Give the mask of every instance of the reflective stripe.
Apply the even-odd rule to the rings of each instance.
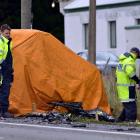
[[[121,102],[133,102],[137,99],[134,99],[122,100],[120,98]]]
[[[125,64],[124,69],[124,71],[126,71],[126,67],[129,66],[135,67],[135,64]]]
[[[0,34],[0,39],[3,43],[4,41],[4,40]]]
[[[131,78],[137,74],[135,72],[131,74],[130,77]]]
[[[117,84],[117,86],[135,86],[135,84]]]
[[[119,71],[123,71],[123,68],[122,70],[123,66],[122,64],[118,64],[117,69]]]
[[[0,49],[0,53],[3,53],[4,51]]]
[[[135,66],[135,64],[127,64],[124,66]]]
[[[125,64],[123,68],[123,64],[118,64],[117,69],[118,67],[118,71],[126,71],[126,67],[129,66],[135,67],[135,65],[133,64]]]

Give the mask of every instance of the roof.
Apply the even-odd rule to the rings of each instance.
[[[97,0],[96,2],[96,6],[100,6],[113,5],[126,3],[139,2],[140,2],[139,0]],[[76,9],[81,8],[89,7],[89,0],[76,0],[72,2],[66,6],[65,6],[64,10]]]

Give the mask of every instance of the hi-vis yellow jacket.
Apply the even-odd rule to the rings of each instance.
[[[127,53],[120,55],[119,59],[119,63],[116,70],[117,84],[118,96],[121,101],[122,102],[126,102],[135,101],[136,94],[135,87],[136,82],[132,79],[131,78],[136,75],[136,67],[135,62],[136,58],[135,54],[131,53]]]
[[[0,37],[0,66],[2,63],[6,58],[8,51],[8,44],[9,40],[3,36],[1,34]],[[1,69],[1,65],[0,67],[0,85],[2,84],[2,80]],[[10,50],[12,47],[12,42],[10,42]]]
[[[1,34],[0,37],[0,64],[5,60],[7,55],[8,49],[8,42],[9,40],[3,36]],[[10,43],[10,48],[12,48],[12,43]]]

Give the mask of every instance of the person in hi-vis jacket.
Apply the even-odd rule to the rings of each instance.
[[[136,85],[137,85],[139,89],[140,81],[136,74],[136,60],[140,55],[140,50],[137,48],[135,47],[131,49],[129,53],[127,52],[119,56],[119,63],[116,69],[117,86],[118,96],[118,97],[122,103],[123,107],[123,109],[120,115],[117,119],[116,121],[132,121],[132,122],[136,121],[137,115],[136,97]]]
[[[11,84],[13,81],[13,59],[11,50],[12,44],[11,40],[12,40],[10,35],[11,29],[9,25],[5,24],[2,24],[0,28],[0,117],[13,117],[13,115],[12,114],[8,112],[9,102],[9,97]]]

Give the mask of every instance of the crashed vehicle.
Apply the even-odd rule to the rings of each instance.
[[[14,66],[14,81],[12,85],[10,97],[10,106],[9,111],[17,115],[21,115],[31,113],[33,110],[33,106],[35,106],[37,112],[42,112],[53,111],[56,107],[49,104],[49,103],[54,102],[78,102],[82,103],[82,109],[86,111],[93,110],[98,108],[107,114],[111,114],[110,108],[103,84],[100,72],[99,71],[94,64],[90,64],[90,63],[82,59],[69,49],[62,43],[53,36],[51,34],[37,30],[27,29],[12,29],[13,46],[12,52],[13,50]],[[61,106],[58,111],[62,111]]]

